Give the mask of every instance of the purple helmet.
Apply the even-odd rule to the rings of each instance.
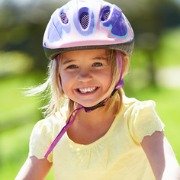
[[[133,49],[134,33],[132,27],[120,8],[113,4],[106,2],[102,0],[71,0],[66,4],[60,8],[59,8],[53,13],[45,31],[43,42],[43,46],[47,57],[52,60],[60,53],[66,51],[80,49],[105,48],[119,50],[127,54],[131,54]]]

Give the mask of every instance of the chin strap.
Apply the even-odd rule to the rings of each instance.
[[[54,140],[49,147],[47,151],[44,156],[47,160],[49,154],[52,152],[55,147],[62,137],[67,131],[68,129],[73,123],[75,119],[78,112],[82,109],[86,110],[85,111],[85,112],[89,112],[94,110],[100,107],[106,106],[105,105],[106,101],[110,98],[106,98],[106,99],[102,101],[96,105],[91,107],[83,107],[82,105],[78,105],[79,107],[77,108],[72,112],[65,125],[61,130]]]
[[[105,105],[105,104],[108,98],[104,100],[94,106],[90,107],[84,107],[85,112],[89,112],[94,110],[100,107],[106,106]]]
[[[46,159],[48,156],[53,150],[59,141],[68,129],[73,123],[79,110],[83,109],[85,107],[81,106],[77,108],[73,111],[68,119],[68,122],[67,120],[66,124],[61,130],[54,140],[49,147],[45,155],[44,156]]]
[[[49,154],[52,152],[55,147],[62,137],[67,131],[68,129],[73,123],[75,119],[78,112],[82,109],[86,110],[85,111],[85,112],[89,112],[94,110],[100,107],[106,106],[105,105],[105,104],[109,98],[110,98],[114,95],[117,90],[123,87],[124,83],[123,79],[122,78],[122,66],[123,68],[122,61],[122,57],[120,53],[121,52],[117,52],[117,56],[116,60],[120,70],[120,75],[119,80],[111,94],[110,97],[107,98],[102,101],[96,105],[91,107],[83,107],[82,105],[78,105],[78,107],[72,112],[65,125],[61,130],[49,147],[47,151],[44,156],[47,160]]]

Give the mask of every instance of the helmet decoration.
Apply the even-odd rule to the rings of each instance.
[[[59,8],[53,13],[49,22],[46,28],[45,33],[43,39],[43,44],[44,50],[48,59],[52,60],[59,54],[66,51],[73,50],[84,49],[105,48],[110,49],[119,50],[129,55],[133,49],[134,33],[132,27],[120,8],[113,4],[111,4],[102,0],[93,1],[91,0],[71,0],[66,4],[60,8]]]

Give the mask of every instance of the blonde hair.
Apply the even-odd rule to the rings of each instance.
[[[63,91],[61,86],[59,70],[59,64],[60,56],[57,56],[56,59],[50,61],[49,65],[48,66],[48,76],[46,81],[42,84],[34,88],[32,88],[26,93],[29,95],[35,95],[44,92],[48,91],[47,95],[49,99],[49,103],[45,106],[43,107],[45,116],[49,116],[53,114],[59,110],[64,104],[65,102],[68,103],[69,109],[69,113],[73,110],[74,104],[74,102],[67,97],[66,96]],[[117,54],[115,50],[108,50],[109,54],[108,59],[111,64],[112,68],[112,75],[113,79],[110,87],[107,93],[111,94],[111,93],[119,79],[120,75],[119,67],[116,62]],[[129,56],[125,55],[126,54],[121,53],[123,62],[123,72],[122,77],[123,79],[128,70],[129,64]],[[122,97],[122,89],[121,89],[117,91],[120,97],[121,99]]]

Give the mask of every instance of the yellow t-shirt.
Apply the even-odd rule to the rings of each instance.
[[[48,160],[53,163],[55,179],[60,180],[93,180],[151,180],[155,179],[148,161],[144,152],[140,144],[144,136],[150,135],[157,131],[162,131],[164,127],[155,110],[155,104],[152,100],[146,101],[139,101],[133,98],[123,97],[123,108],[117,115],[109,130],[103,137],[88,145],[77,144],[70,139],[66,133],[58,143],[51,154],[48,156]],[[57,112],[55,115],[40,121],[36,124],[31,134],[29,156],[35,156],[40,159],[43,158],[49,146],[65,124],[66,119],[65,112]]]

